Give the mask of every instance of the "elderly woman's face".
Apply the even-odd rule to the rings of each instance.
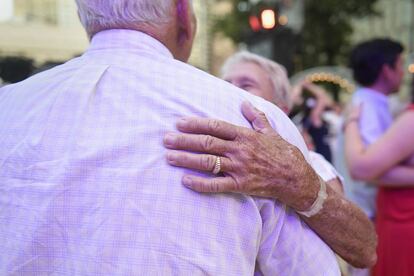
[[[267,73],[260,66],[255,63],[249,62],[242,62],[233,65],[224,76],[223,79],[242,89],[247,91],[250,93],[263,98],[271,102],[274,102],[273,87],[271,81]]]

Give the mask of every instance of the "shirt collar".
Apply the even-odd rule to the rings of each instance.
[[[388,103],[388,96],[375,90],[370,88],[364,88],[366,87],[360,89],[360,91],[364,93],[370,97],[371,99],[382,102],[387,103]]]
[[[169,49],[159,41],[149,35],[139,31],[124,29],[112,29],[108,30],[102,31],[94,35],[92,39],[89,47],[87,52],[101,50],[117,49],[124,50],[139,50],[149,52],[153,52],[158,54],[169,58],[173,58],[173,56]]]

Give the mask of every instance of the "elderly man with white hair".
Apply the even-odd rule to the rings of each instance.
[[[186,64],[191,49],[196,27],[196,23],[190,0],[77,0],[79,16],[91,40],[91,46],[82,56],[16,84],[2,88],[0,95],[0,220],[0,274],[5,275],[298,275],[340,275],[332,250],[286,204],[308,216],[316,215],[333,198],[328,187],[328,201],[325,202],[324,183],[307,163],[308,153],[300,134],[284,114],[270,103],[255,97]],[[265,197],[274,196],[280,200],[254,197],[238,193],[214,194],[195,193],[180,184],[183,174],[190,171],[169,166],[164,159],[166,152],[162,144],[176,143],[175,126],[184,127],[192,120],[178,118],[197,115],[221,119],[242,127],[238,132],[222,132],[221,137],[230,141],[245,137],[255,138],[259,147],[262,143],[278,152],[280,160],[273,159],[269,170],[280,175],[269,183],[253,175],[245,176],[256,184],[253,194]],[[251,102],[266,113],[280,136],[260,119],[260,115],[246,100]],[[216,158],[215,166],[210,171],[215,174],[229,171],[228,163]],[[245,149],[241,140],[232,152],[237,155]],[[192,152],[208,147],[207,143],[194,145]],[[267,132],[259,133],[250,128],[264,126]],[[239,113],[240,105],[247,120]],[[268,194],[270,183],[274,191]]]

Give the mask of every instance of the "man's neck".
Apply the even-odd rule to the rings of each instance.
[[[378,84],[374,84],[370,86],[366,86],[365,88],[367,88],[376,92],[380,94],[382,94],[386,96],[389,96],[390,94],[387,88],[383,85],[376,83]]]

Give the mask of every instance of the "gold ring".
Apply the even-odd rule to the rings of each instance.
[[[218,155],[216,158],[215,165],[212,171],[213,174],[217,174],[220,173],[221,169],[221,159]]]

